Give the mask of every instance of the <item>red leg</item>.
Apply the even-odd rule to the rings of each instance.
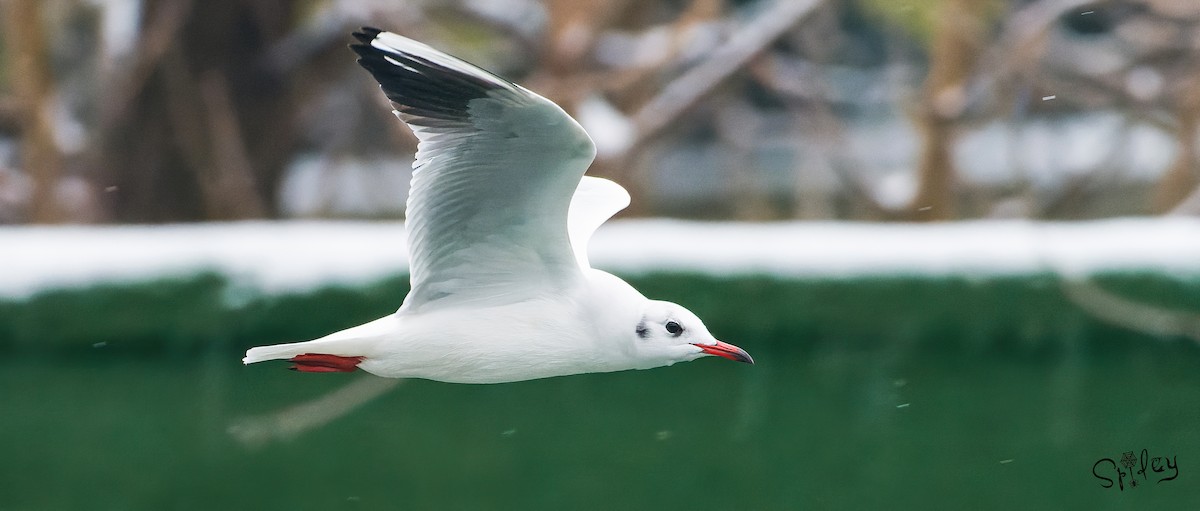
[[[302,354],[288,360],[295,364],[290,369],[302,372],[352,372],[356,370],[358,365],[366,357],[347,357],[324,354]]]

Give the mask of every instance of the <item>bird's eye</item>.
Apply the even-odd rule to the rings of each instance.
[[[683,331],[683,327],[678,323],[674,321],[670,321],[665,324],[666,331],[674,336],[679,336]]]

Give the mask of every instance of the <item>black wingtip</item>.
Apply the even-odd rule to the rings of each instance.
[[[383,31],[372,27],[365,27],[365,26],[356,31],[351,34],[360,42],[368,44],[378,36]]]
[[[359,57],[359,62],[361,62],[362,58],[366,57],[371,54],[375,50],[367,44],[362,44],[357,43],[349,45],[349,48],[356,53]]]
[[[384,44],[377,46],[372,44],[382,32],[377,29],[365,27],[352,34],[359,41],[348,46],[358,57],[357,62],[378,81],[387,97],[394,103],[397,111],[413,116],[446,121],[462,121],[468,117],[468,104],[471,100],[487,96],[490,91],[506,88],[507,81],[464,61],[460,61],[463,65],[445,64],[446,59],[461,60],[445,55],[440,59],[421,44],[408,49],[393,49]],[[405,120],[410,123],[423,121]]]

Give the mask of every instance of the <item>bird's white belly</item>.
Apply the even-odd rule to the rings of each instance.
[[[589,372],[609,371],[619,369],[597,354],[594,330],[580,324],[581,320],[573,308],[550,302],[536,302],[473,310],[467,315],[461,310],[451,310],[401,317],[399,330],[380,341],[359,367],[378,376],[402,378],[421,378],[454,383],[499,383]]]

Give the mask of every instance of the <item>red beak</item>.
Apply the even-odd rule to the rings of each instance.
[[[754,364],[752,357],[744,350],[734,345],[719,341],[714,345],[692,344],[702,349],[705,354],[712,355],[744,363]]]

